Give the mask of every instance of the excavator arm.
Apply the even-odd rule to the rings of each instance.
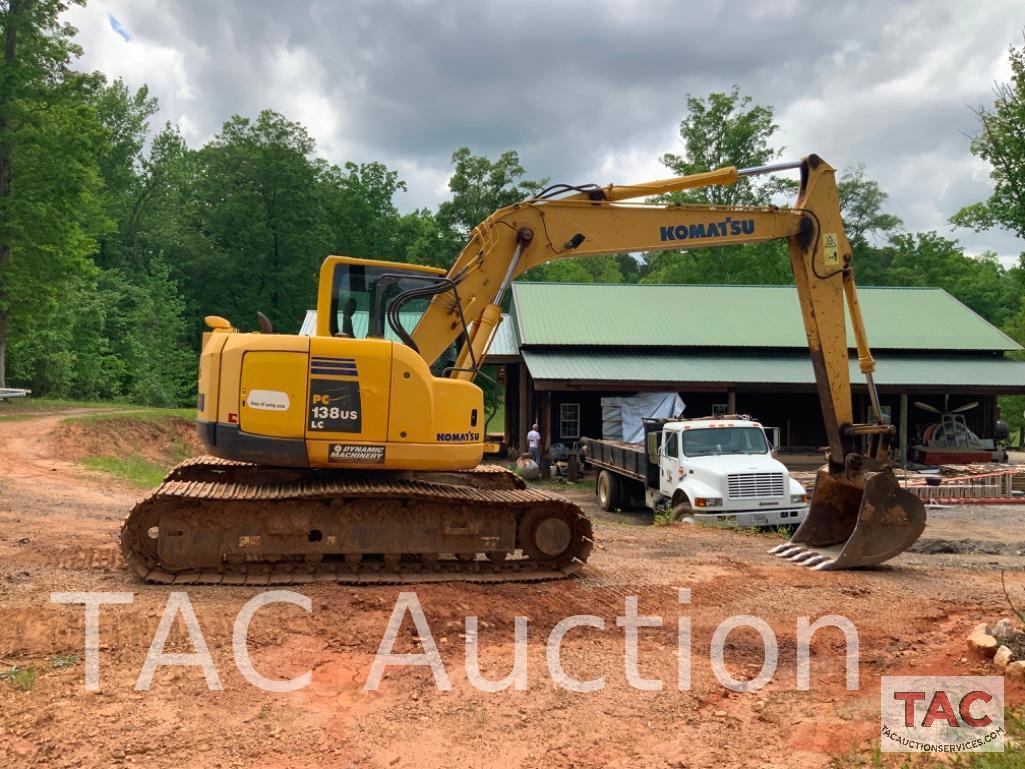
[[[464,344],[452,376],[472,379],[480,365],[501,316],[500,304],[510,282],[533,267],[556,260],[635,251],[706,249],[787,239],[832,457],[839,461],[851,451],[856,432],[874,432],[874,425],[854,426],[848,365],[845,295],[863,372],[871,377],[874,367],[862,321],[851,265],[851,251],[841,219],[833,168],[813,154],[800,162],[739,171],[733,168],[637,185],[614,185],[554,198],[533,198],[497,211],[477,227],[446,277],[458,286],[458,303],[451,291],[436,295],[412,336],[420,353],[430,364],[462,334],[459,313],[470,323],[469,345]],[[699,187],[734,184],[742,176],[800,167],[801,189],[794,208],[686,205],[646,205],[633,202],[634,198],[656,196]],[[875,389],[870,378],[874,420],[881,423]]]
[[[555,260],[636,251],[705,249],[786,239],[829,445],[826,466],[819,474],[809,516],[792,540],[776,553],[821,568],[843,568],[881,562],[911,546],[924,528],[925,514],[921,501],[899,486],[887,461],[893,428],[883,420],[873,376],[875,365],[867,340],[852,269],[850,246],[844,232],[833,168],[815,154],[795,163],[740,170],[733,168],[636,185],[578,188],[560,187],[495,212],[473,230],[469,241],[447,274],[447,283],[458,290],[438,292],[410,337],[422,356],[431,364],[460,336],[464,340],[450,377],[472,380],[479,370],[501,316],[501,302],[511,281],[531,268]],[[800,191],[793,208],[635,203],[636,198],[661,196],[681,190],[736,183],[743,176],[800,168]],[[872,408],[872,422],[859,424],[854,419],[848,361],[847,312]],[[868,437],[869,452],[858,453],[862,436]]]

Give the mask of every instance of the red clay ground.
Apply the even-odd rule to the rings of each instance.
[[[1006,613],[999,567],[1021,568],[1020,556],[905,554],[886,568],[864,572],[818,573],[779,563],[764,552],[775,540],[763,535],[644,525],[643,516],[600,515],[583,489],[569,493],[595,515],[597,547],[582,578],[555,583],[354,588],[320,585],[301,589],[314,602],[311,615],[289,606],[270,607],[258,613],[250,632],[250,651],[258,671],[285,679],[312,670],[311,686],[290,694],[268,694],[246,683],[232,663],[231,638],[233,616],[258,588],[187,588],[225,689],[210,693],[198,668],[162,668],[147,693],[132,691],[170,590],[138,583],[123,567],[115,545],[121,519],[139,492],[68,461],[69,447],[56,449],[48,435],[61,423],[58,415],[0,424],[0,668],[36,666],[40,674],[29,692],[0,682],[0,766],[93,767],[397,767],[799,767],[846,766],[878,736],[878,687],[881,674],[988,674],[987,665],[966,658],[964,636],[977,623]],[[770,624],[779,638],[780,664],[772,683],[758,693],[730,693],[711,675],[707,646],[718,623],[733,614],[754,614]],[[438,692],[425,668],[390,669],[377,693],[362,689],[397,596],[404,589],[417,591],[455,690]],[[82,663],[53,670],[54,654],[83,654],[82,609],[51,603],[50,591],[131,591],[134,604],[103,609],[101,628],[101,694],[84,690]],[[797,691],[795,680],[796,617],[842,614],[856,623],[861,642],[860,691],[845,690],[841,636],[832,630],[814,637],[811,691]],[[479,616],[484,674],[501,678],[511,669],[514,617],[529,618],[529,690],[486,694],[471,687],[464,672],[463,616]],[[574,630],[563,643],[563,665],[576,678],[607,677],[603,691],[583,695],[556,688],[545,662],[544,639],[557,621],[573,613],[602,616],[607,628]],[[663,628],[641,630],[641,672],[666,683],[661,692],[640,692],[627,685],[623,671],[623,631],[614,625],[628,595],[639,597],[641,614],[662,616]],[[726,648],[732,674],[751,677],[761,666],[761,644],[753,631],[737,631]],[[676,690],[676,618],[683,615],[693,620],[693,688]],[[966,513],[932,535],[971,537],[971,513]],[[1009,539],[1025,541],[1022,513],[1015,508],[1002,513],[1017,534]],[[408,620],[400,637],[402,651],[414,651],[416,634]],[[168,651],[192,652],[179,626]],[[1009,703],[1025,701],[1021,685],[1008,684]],[[691,605],[677,603],[678,587],[692,588]]]

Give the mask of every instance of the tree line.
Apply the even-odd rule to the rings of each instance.
[[[304,126],[275,111],[228,118],[217,135],[200,147],[189,146],[176,125],[151,126],[159,104],[145,86],[133,91],[121,81],[76,70],[75,30],[61,20],[68,0],[0,0],[3,52],[0,68],[0,385],[30,387],[36,394],[80,398],[124,399],[152,405],[187,405],[194,399],[196,360],[204,315],[221,314],[242,328],[257,328],[256,311],[264,312],[279,330],[294,332],[314,300],[319,263],[330,253],[448,267],[472,228],[495,209],[523,199],[549,182],[528,177],[515,150],[491,159],[463,147],[453,152],[449,199],[432,208],[400,213],[395,197],[406,188],[398,173],[378,162],[333,164],[318,155],[315,141]],[[1018,340],[1025,343],[1025,260],[1006,270],[992,254],[968,256],[958,242],[934,232],[906,232],[899,217],[886,210],[887,194],[857,165],[839,176],[841,203],[860,285],[940,286]],[[598,257],[542,265],[525,279],[571,282],[786,284],[792,282],[785,243],[769,243],[739,247]],[[680,130],[683,152],[663,154],[661,161],[674,174],[766,164],[781,156],[772,107],[754,104],[737,89],[687,99]],[[1022,50],[1011,49],[1012,81],[998,89],[994,106],[978,109],[980,131],[969,150],[993,164],[994,196],[951,215],[955,225],[979,229],[1003,227],[1025,237],[1025,149],[1020,140],[1025,88]],[[779,178],[744,178],[737,185],[676,193],[672,201],[719,204],[787,204],[797,183]]]

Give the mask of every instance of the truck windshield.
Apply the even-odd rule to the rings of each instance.
[[[743,455],[764,454],[768,452],[768,447],[762,430],[754,427],[726,427],[722,428],[695,429],[683,431],[683,454],[690,457],[737,454]]]

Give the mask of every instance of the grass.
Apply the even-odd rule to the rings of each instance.
[[[0,421],[11,421],[27,419],[73,408],[101,408],[105,409],[125,407],[127,404],[109,401],[87,401],[65,400],[25,397],[0,401]]]
[[[160,484],[167,473],[168,469],[165,465],[150,462],[137,456],[115,457],[85,456],[79,462],[90,469],[105,472],[116,476],[142,488],[151,488]]]
[[[57,411],[69,408],[107,408],[128,405],[122,402],[110,401],[66,400],[62,399],[40,398],[28,396],[1,401],[0,408],[7,411]]]
[[[159,424],[170,418],[194,419],[195,408],[159,408],[140,406],[118,401],[91,401],[38,398],[19,398],[0,402],[0,421],[24,420],[42,416],[53,415],[72,409],[94,409],[92,413],[69,416],[62,420],[67,423],[94,424],[109,422],[122,423],[126,421],[155,424]],[[157,463],[135,456],[112,457],[108,456],[85,456],[79,460],[81,464],[90,469],[108,473],[141,487],[150,488],[161,483],[169,467],[193,454],[192,449],[183,442],[175,441],[170,447],[168,463]]]
[[[138,407],[122,411],[94,413],[70,417],[62,421],[73,423],[92,423],[106,421],[114,421],[127,420],[156,423],[170,417],[178,417],[191,420],[195,418],[196,412],[194,408],[148,408]]]
[[[20,690],[24,692],[31,691],[34,687],[36,682],[37,674],[36,668],[32,666],[24,667],[13,666],[6,671],[0,672],[0,680],[6,680],[10,682]]]
[[[665,526],[674,523],[677,519],[677,515],[675,509],[671,507],[664,507],[654,512],[654,516],[653,521],[655,525]]]
[[[486,432],[504,432],[505,420],[505,406],[504,402],[497,404],[497,409],[493,417],[486,423]]]
[[[587,490],[593,488],[593,482],[589,480],[582,480],[575,482],[569,482],[563,479],[550,478],[546,480],[531,481],[532,485],[553,490]]]
[[[101,419],[122,418],[126,416],[154,421],[168,415],[185,417],[191,419],[195,417],[195,408],[167,409],[147,407],[120,401],[88,401],[25,397],[0,401],[0,421],[15,421],[44,416],[71,409],[103,409],[100,413],[71,417],[69,421],[88,421],[92,419]]]
[[[66,654],[58,653],[51,656],[50,661],[51,668],[56,669],[60,669],[72,667],[78,664],[79,660],[78,656],[70,653]]]

